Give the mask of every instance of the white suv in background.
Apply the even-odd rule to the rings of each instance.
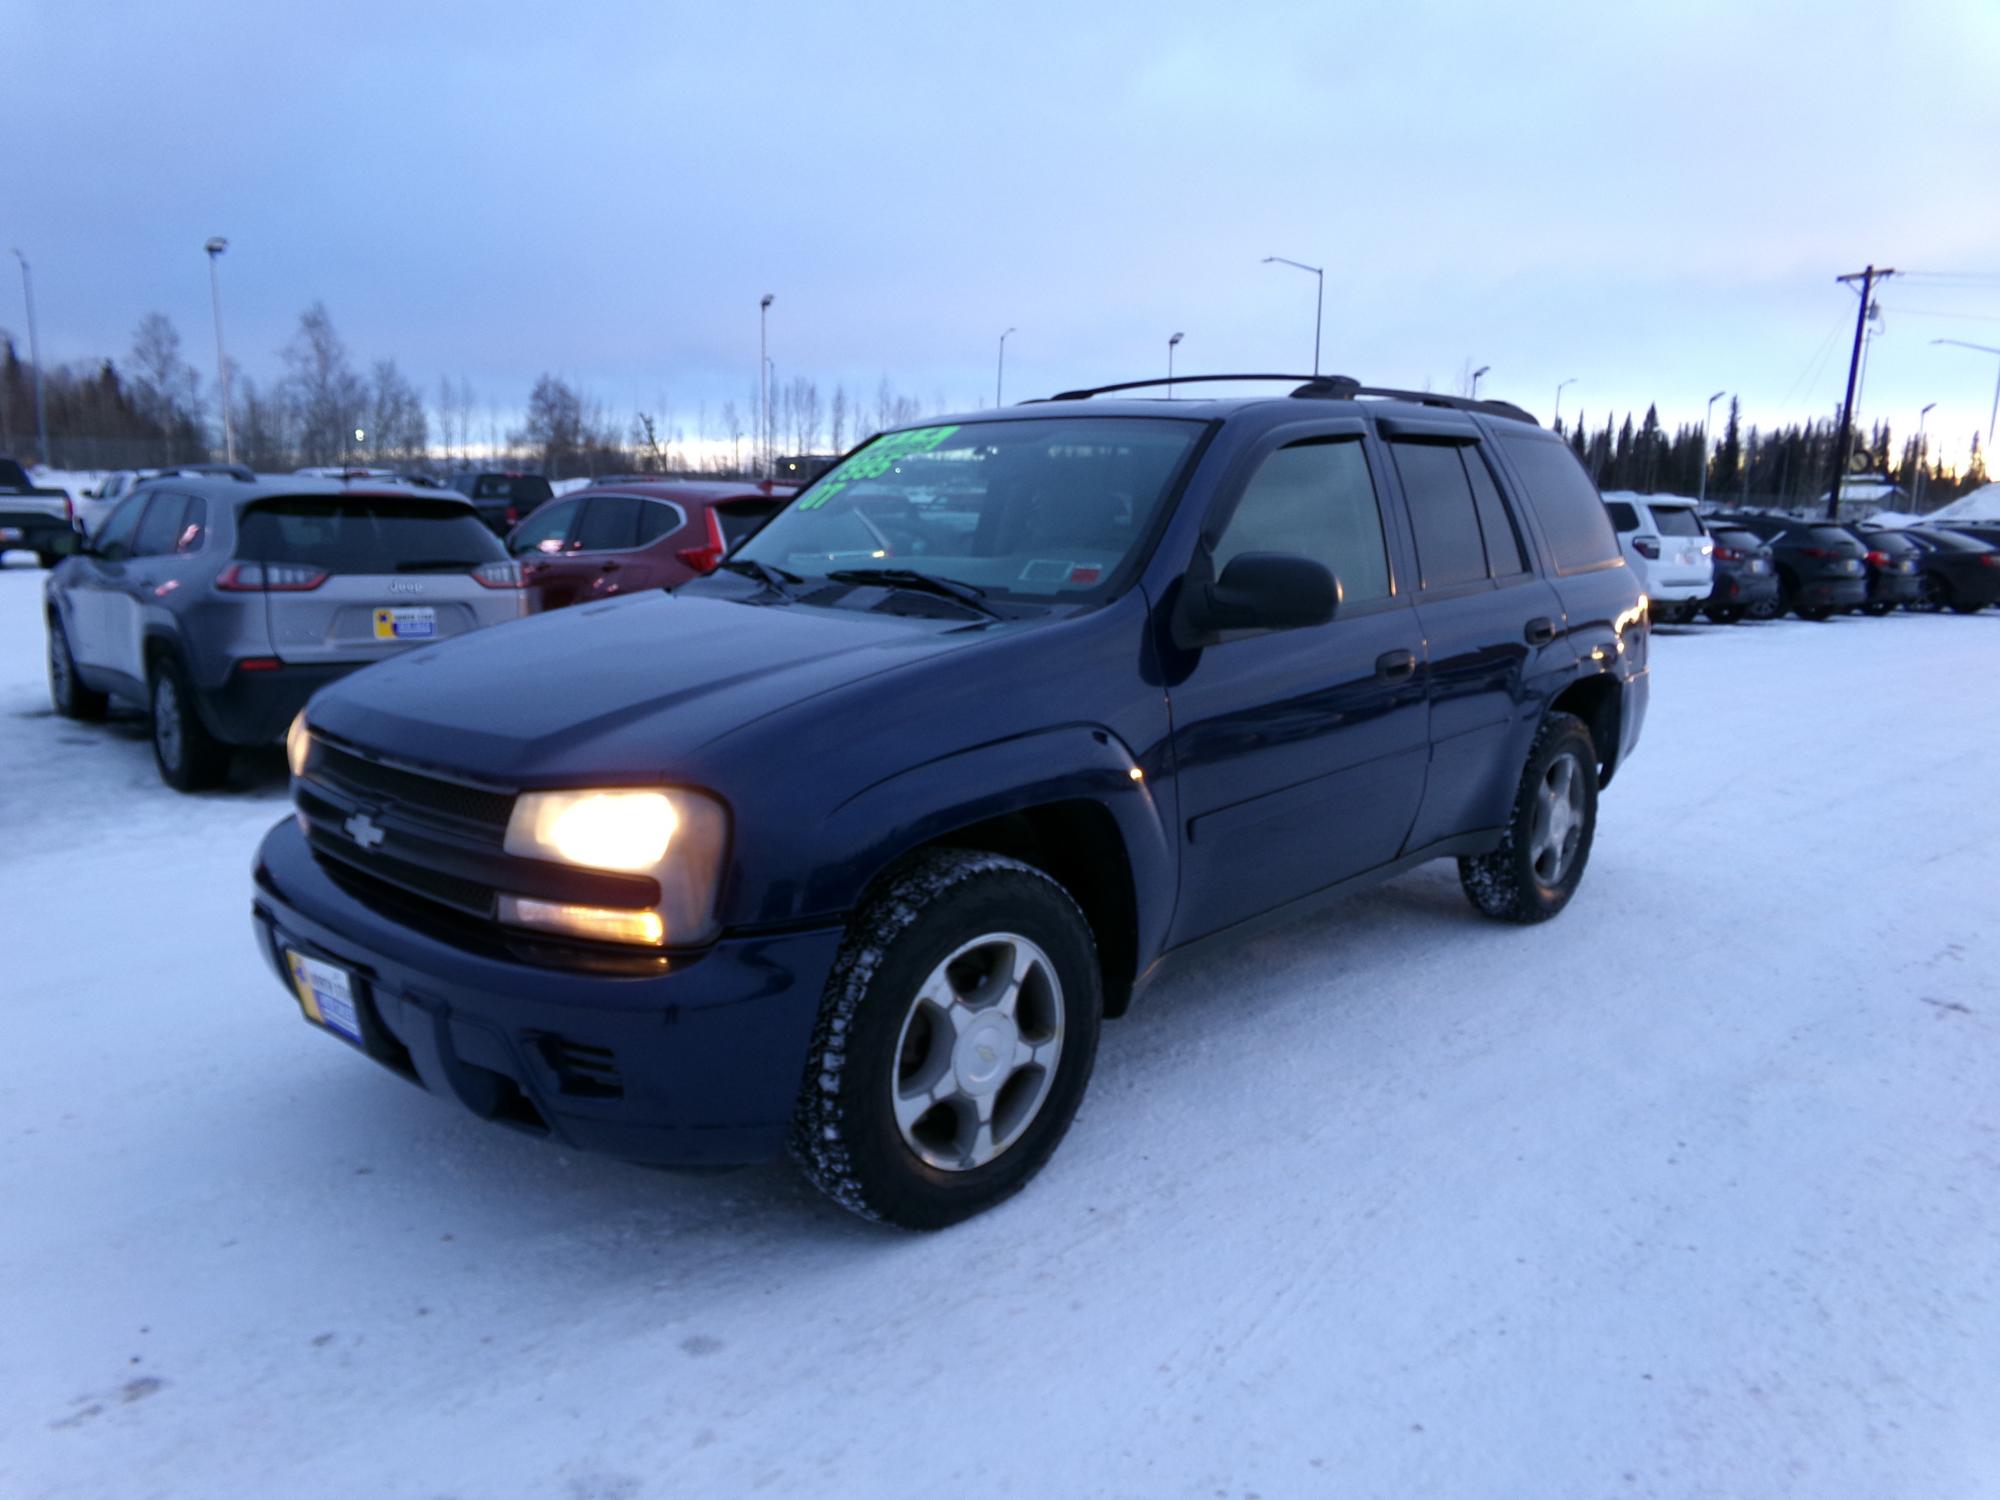
[[[1642,581],[1654,619],[1672,622],[1692,620],[1713,589],[1713,544],[1692,500],[1611,491],[1603,497],[1623,554]]]

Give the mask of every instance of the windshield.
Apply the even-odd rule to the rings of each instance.
[[[398,572],[468,570],[507,556],[503,547],[465,502],[359,495],[294,497],[256,502],[240,518],[236,552],[240,558],[277,563],[299,563],[342,574],[390,574]]]
[[[812,579],[843,570],[902,568],[969,583],[992,595],[1048,601],[1102,597],[1126,563],[1137,560],[1173,482],[1202,430],[1202,423],[1177,419],[1086,417],[993,421],[912,429],[884,434],[827,472],[733,554]]]

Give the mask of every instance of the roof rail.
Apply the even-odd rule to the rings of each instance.
[[[245,465],[235,464],[195,463],[165,467],[145,474],[139,482],[149,482],[154,479],[169,477],[228,477],[240,482],[254,483],[258,480],[256,474]]]
[[[1302,375],[1266,373],[1171,377],[1124,382],[1061,392],[1047,400],[1078,400],[1114,392],[1188,383],[1275,381],[1301,381],[1289,395],[1295,398],[1348,400],[1364,396],[1405,401],[1436,407],[1476,412],[1539,426],[1537,420],[1523,408],[1508,402],[1364,385],[1351,377],[1340,375]]]

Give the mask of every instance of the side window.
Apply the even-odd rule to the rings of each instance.
[[[158,556],[172,553],[185,507],[185,498],[178,494],[156,492],[135,533],[132,545],[132,556]]]
[[[1360,440],[1309,440],[1271,452],[1252,476],[1212,553],[1217,576],[1233,557],[1250,552],[1281,552],[1302,555],[1328,566],[1338,581],[1344,608],[1387,597],[1392,593],[1380,511]]]
[[[1495,578],[1506,579],[1527,573],[1528,565],[1517,522],[1498,489],[1481,450],[1472,446],[1461,451],[1461,456],[1471,484],[1490,571]]]
[[[181,555],[200,551],[205,541],[207,505],[204,498],[190,496],[187,500],[179,531],[174,544],[174,550]]]
[[[1614,530],[1622,533],[1639,531],[1640,527],[1636,512],[1633,506],[1628,502],[1606,501],[1605,506]]]
[[[630,549],[634,544],[642,500],[631,496],[600,496],[588,500],[577,534],[576,551],[598,552]]]
[[[1486,580],[1488,572],[1472,490],[1458,445],[1393,441],[1389,446],[1402,481],[1412,523],[1422,586],[1428,590]]]
[[[149,497],[143,491],[125,498],[106,521],[100,531],[95,544],[96,551],[107,561],[121,560],[131,555],[133,534],[137,527]]]
[[[521,524],[509,539],[509,549],[519,556],[530,553],[553,554],[564,551],[564,542],[580,507],[577,500],[565,500],[544,508]]]
[[[1618,560],[1621,554],[1606,509],[1592,481],[1568,446],[1556,438],[1502,435],[1500,439],[1539,517],[1559,572],[1573,572],[1608,565]]]
[[[680,528],[683,520],[675,507],[663,501],[647,500],[641,503],[634,545],[643,547]]]

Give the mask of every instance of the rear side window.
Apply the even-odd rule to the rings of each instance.
[[[1579,571],[1613,563],[1621,555],[1600,495],[1571,450],[1558,440],[1512,436],[1504,433],[1499,437],[1508,457],[1520,475],[1546,535],[1559,573]]]
[[[1627,502],[1606,501],[1606,509],[1614,529],[1619,532],[1636,532],[1640,527],[1635,508]]]
[[[1471,486],[1458,445],[1394,442],[1389,445],[1405,492],[1413,528],[1422,587],[1435,589],[1487,579],[1488,568]]]
[[[304,564],[338,574],[388,574],[404,572],[467,570],[506,556],[498,541],[467,505],[411,498],[358,495],[314,496],[262,500],[245,509],[239,527],[237,557],[247,560]]]
[[[648,499],[641,502],[634,545],[643,547],[679,529],[683,523],[679,509],[663,501]]]
[[[1526,573],[1528,565],[1517,522],[1500,494],[1484,457],[1477,448],[1463,448],[1460,455],[1472,487],[1490,572],[1498,579]]]
[[[186,509],[186,498],[180,494],[155,491],[151,497],[132,543],[132,556],[158,556],[173,554],[182,526],[182,519]]]
[[[1691,508],[1675,506],[1671,507],[1653,506],[1652,511],[1658,530],[1662,535],[1678,537],[1690,537],[1703,535],[1704,531],[1698,516]]]
[[[589,552],[624,550],[634,547],[642,500],[632,496],[597,496],[585,502],[583,518],[577,532],[576,549]]]
[[[760,498],[722,502],[711,508],[720,528],[725,548],[733,548],[736,543],[753,533],[786,502],[780,500]]]
[[[1211,555],[1217,576],[1235,556],[1253,552],[1292,553],[1322,563],[1335,575],[1345,607],[1388,597],[1391,591],[1380,510],[1359,440],[1305,441],[1268,454],[1250,480]]]

